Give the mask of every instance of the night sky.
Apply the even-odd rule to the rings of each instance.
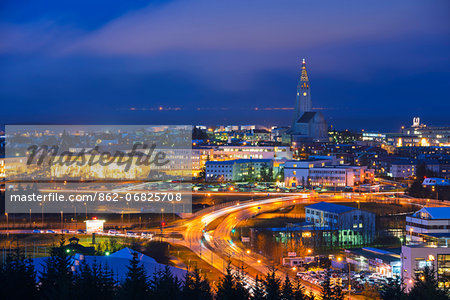
[[[241,124],[288,125],[292,117],[301,60],[306,58],[311,86],[313,107],[322,111],[329,123],[340,129],[398,131],[401,125],[410,125],[414,116],[420,116],[427,125],[450,125],[450,5],[448,1],[418,1],[410,0],[388,1],[265,1],[114,1],[13,0],[0,2],[0,99],[2,106],[0,122],[6,124]]]

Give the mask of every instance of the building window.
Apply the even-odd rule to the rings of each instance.
[[[438,254],[437,257],[437,266],[438,286],[439,288],[448,289],[450,288],[450,283],[448,279],[449,277],[450,279],[450,254]]]

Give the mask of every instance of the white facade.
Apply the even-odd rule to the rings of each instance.
[[[434,267],[434,268],[438,282],[438,286],[442,288],[446,284],[446,288],[450,288],[449,282],[445,282],[444,276],[450,276],[450,248],[446,247],[435,247],[411,245],[402,246],[401,261],[402,265],[401,276],[408,292],[413,285],[417,275],[427,266],[431,268]]]
[[[358,182],[363,182],[367,179],[373,180],[373,170],[369,169],[365,166],[351,166],[343,165],[335,161],[331,157],[329,159],[302,161],[286,161],[284,170],[285,182],[285,187],[308,186],[338,187],[353,186]]]
[[[415,162],[408,163],[404,162],[395,163],[395,162],[391,164],[390,169],[390,174],[387,174],[394,178],[407,178],[415,176],[416,172],[416,167]]]
[[[450,283],[445,277],[450,277],[450,248],[448,248],[450,241],[450,207],[424,207],[411,216],[406,218],[406,236],[408,244],[402,247],[402,252],[401,256],[402,268],[401,275],[408,291],[412,287],[418,275],[420,278],[420,273],[426,266],[433,267],[437,275],[438,285],[442,287],[450,288]]]
[[[273,162],[274,161],[267,159],[237,159],[239,160],[219,161],[210,161],[206,163],[206,181],[238,181],[245,180],[248,178],[262,178],[263,172],[267,172],[271,167],[273,171]]]
[[[437,236],[448,233],[450,236],[450,207],[424,207],[411,216],[406,217],[406,237],[407,241],[412,242],[417,242],[421,243],[425,241],[426,238],[433,235]]]
[[[213,149],[213,151],[211,160],[222,160],[245,159],[292,159],[292,153],[289,146],[219,146]]]

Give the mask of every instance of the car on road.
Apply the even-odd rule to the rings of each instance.
[[[78,229],[77,232],[79,234],[83,234],[87,232],[84,230]]]
[[[41,233],[41,230],[39,229],[35,229],[34,228],[33,233]]]
[[[110,229],[108,232],[109,235],[114,235],[114,236],[118,234],[118,231],[114,229]]]
[[[151,233],[146,232],[142,232],[141,235],[142,238],[152,238],[153,236],[153,234]]]
[[[50,233],[57,233],[53,230],[48,230],[45,232]]]

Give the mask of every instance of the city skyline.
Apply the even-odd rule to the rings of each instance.
[[[9,109],[3,116],[4,124],[103,124],[252,124],[289,126],[292,118],[302,57],[307,59],[312,91],[313,108],[323,112],[329,124],[339,129],[391,131],[398,131],[402,125],[408,126],[412,117],[419,116],[427,125],[448,126],[450,63],[448,56],[448,3],[438,1],[432,6],[418,2],[404,1],[385,6],[375,3],[322,4],[302,2],[284,6],[265,1],[258,5],[235,3],[228,5],[201,2],[189,3],[157,1],[149,4],[141,2],[127,4],[90,7],[87,2],[80,2],[76,9],[70,5],[56,4],[44,9],[36,1],[24,6],[16,2],[5,3],[0,11],[4,36],[0,51],[3,68],[0,74],[0,96]]]

